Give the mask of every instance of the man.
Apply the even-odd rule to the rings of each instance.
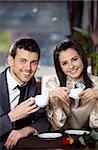
[[[40,51],[39,47],[37,43],[34,39],[30,38],[21,38],[15,42],[11,48],[9,53],[8,60],[9,67],[5,69],[5,71],[0,74],[0,133],[1,149],[3,146],[7,148],[5,149],[10,149],[15,146],[18,140],[31,134],[33,135],[34,134],[38,132],[43,132],[47,131],[50,127],[50,126],[47,120],[45,112],[45,109],[39,109],[39,108],[35,103],[32,97],[33,97],[39,93],[37,93],[36,82],[34,76],[35,73],[38,67],[38,64],[40,56]],[[24,91],[20,91],[20,87],[22,87]],[[22,98],[20,99],[21,94],[22,94]]]

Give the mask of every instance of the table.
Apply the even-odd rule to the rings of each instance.
[[[47,140],[40,138],[36,135],[32,136],[30,136],[26,138],[20,140],[17,145],[15,149],[16,150],[37,150],[35,149],[40,150],[46,150],[44,149],[53,150],[68,150],[66,149],[75,150],[73,149],[82,150],[98,150],[98,141],[95,142],[95,144],[88,146],[81,146],[80,144],[78,145],[64,145],[63,146],[62,141],[64,137],[64,136],[61,137],[56,139],[48,140]]]

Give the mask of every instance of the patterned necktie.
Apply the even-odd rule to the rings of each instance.
[[[19,103],[21,103],[24,99],[26,88],[26,86],[19,86],[18,84],[17,88],[19,89],[20,93]]]

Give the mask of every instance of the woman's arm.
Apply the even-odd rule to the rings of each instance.
[[[96,102],[96,104],[93,110],[90,115],[90,118],[89,123],[91,128],[98,128],[98,102]]]
[[[50,104],[47,109],[47,113],[48,119],[50,122],[52,126],[52,130],[58,130],[62,128],[65,124],[67,117],[67,116],[63,109],[62,108],[62,104],[60,102],[60,100],[59,102],[56,98],[55,101],[55,103]]]

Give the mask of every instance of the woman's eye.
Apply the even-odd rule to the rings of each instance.
[[[67,64],[66,60],[62,65],[67,65]]]
[[[79,59],[77,58],[72,59],[75,61]]]

